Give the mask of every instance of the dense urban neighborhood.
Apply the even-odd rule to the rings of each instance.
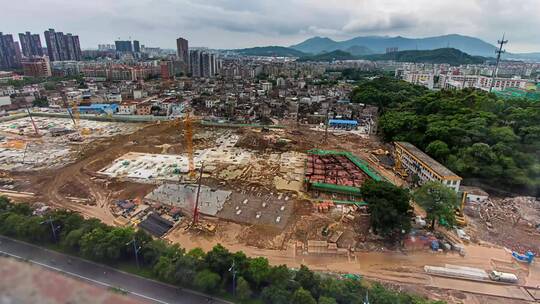
[[[290,47],[262,47],[239,49],[193,48],[186,37],[176,38],[176,49],[161,49],[130,38],[82,50],[78,35],[49,29],[41,33],[19,33],[17,42],[12,34],[0,33],[0,254],[0,273],[19,273],[8,285],[0,284],[0,294],[10,303],[210,303],[320,304],[377,303],[535,303],[540,301],[540,269],[533,260],[540,252],[540,62],[531,54],[503,54],[504,36],[497,46],[487,44],[493,54],[460,47],[457,39],[480,39],[455,35],[415,40],[416,50],[408,40],[363,37],[341,42],[316,37]],[[47,279],[77,287],[78,292],[45,286]],[[33,292],[19,288],[27,285]]]

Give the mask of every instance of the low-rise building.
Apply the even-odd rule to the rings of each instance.
[[[121,103],[120,102],[118,110],[118,114],[123,115],[132,115],[136,114],[137,110],[137,102],[133,101],[125,101]]]
[[[422,184],[431,181],[438,181],[457,192],[458,192],[462,178],[460,177],[444,166],[410,143],[406,142],[395,142],[395,156],[396,166],[399,169],[404,169],[408,172],[416,175],[419,179],[419,183]]]
[[[26,58],[22,60],[23,73],[25,76],[38,77],[48,77],[52,76],[52,72],[50,64],[48,57],[44,56],[41,57],[37,56]]]
[[[141,102],[136,105],[136,115],[151,115],[152,102]]]

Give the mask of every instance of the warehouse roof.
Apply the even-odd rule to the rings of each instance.
[[[356,125],[359,123],[355,120],[350,120],[334,119],[330,119],[329,122],[331,124],[345,124],[352,125]]]
[[[147,231],[151,234],[157,237],[161,237],[169,230],[173,227],[173,223],[165,219],[154,213],[152,213],[143,221],[138,226],[142,228]]]

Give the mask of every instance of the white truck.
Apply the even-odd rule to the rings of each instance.
[[[508,283],[517,283],[518,281],[518,279],[516,275],[511,273],[506,273],[493,270],[489,274],[490,279],[493,281]]]

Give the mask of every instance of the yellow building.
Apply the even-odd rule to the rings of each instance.
[[[395,153],[396,165],[410,173],[418,176],[421,184],[430,181],[438,181],[457,192],[458,192],[462,178],[457,175],[447,168],[410,143],[406,142],[395,142]]]

